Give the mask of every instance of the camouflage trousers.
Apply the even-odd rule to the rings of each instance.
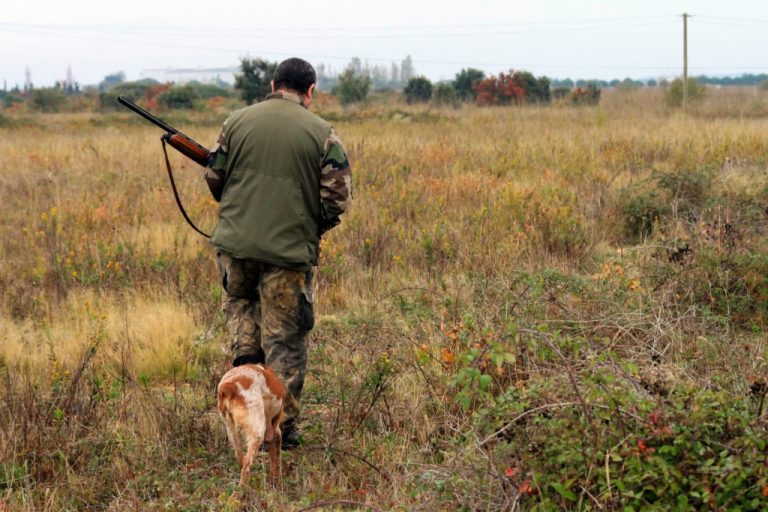
[[[221,306],[227,317],[227,329],[231,339],[230,353],[232,357],[252,356],[274,370],[286,387],[287,392],[284,409],[288,421],[295,421],[300,413],[299,402],[307,370],[308,332],[314,327],[312,271],[295,271],[253,260],[242,260],[221,252],[216,255],[224,292]]]

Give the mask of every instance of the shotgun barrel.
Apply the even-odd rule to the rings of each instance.
[[[147,120],[169,133],[174,134],[180,134],[180,132],[163,121],[140,107],[128,99],[122,96],[118,96],[117,101],[121,104],[143,117]]]
[[[177,150],[203,167],[207,165],[210,154],[209,150],[178,130],[163,121],[140,107],[128,99],[122,96],[118,96],[117,101],[121,104],[138,114],[150,122],[163,129],[166,133],[163,138],[166,142]]]

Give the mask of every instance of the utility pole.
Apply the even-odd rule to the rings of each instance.
[[[690,15],[686,13],[683,13],[683,47],[683,111],[687,113],[688,93],[688,19]]]

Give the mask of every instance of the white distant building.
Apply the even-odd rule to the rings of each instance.
[[[234,74],[240,72],[240,66],[232,66],[230,67],[206,68],[199,67],[197,68],[169,68],[146,69],[140,73],[140,78],[150,78],[162,83],[171,82],[182,84],[194,81],[210,84],[215,84],[223,81],[229,84],[234,84]]]

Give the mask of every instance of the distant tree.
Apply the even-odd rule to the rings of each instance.
[[[729,86],[758,86],[763,82],[768,81],[768,74],[763,73],[759,74],[753,74],[745,73],[737,77],[718,77],[698,76],[694,78],[701,84]]]
[[[107,90],[99,93],[99,102],[101,110],[116,110],[121,108],[117,102],[117,96],[123,96],[132,101],[137,101],[145,96],[148,90],[158,83],[153,80],[143,80],[139,81],[122,82],[111,87]]]
[[[387,67],[376,64],[371,69],[370,75],[372,79],[374,86],[378,84],[383,85],[388,82],[388,72]]]
[[[628,91],[633,90],[637,88],[637,86],[636,82],[632,79],[628,77],[624,78],[617,87],[621,90]]]
[[[409,80],[415,76],[415,70],[413,65],[413,61],[410,55],[407,55],[401,64],[400,75],[400,79],[403,83],[407,83]]]
[[[40,88],[38,89],[34,89],[31,95],[31,105],[34,110],[42,112],[58,112],[63,107],[67,100],[67,94],[60,88]]]
[[[656,80],[654,79],[649,79],[646,83],[645,85],[649,87],[656,87],[658,84]]]
[[[670,107],[675,108],[681,107],[683,103],[683,81],[680,79],[674,79],[667,89],[664,98],[665,103]],[[696,79],[690,78],[688,80],[688,101],[691,103],[695,103],[701,101],[706,95],[706,86],[700,83]]]
[[[481,70],[473,68],[465,68],[455,75],[455,78],[453,84],[459,99],[466,101],[474,101],[477,95],[474,88],[479,82],[485,79],[485,73]]]
[[[443,82],[436,85],[433,90],[432,99],[435,104],[439,106],[448,106],[455,107],[458,103],[459,99],[456,90],[452,84]]]
[[[363,67],[362,60],[358,57],[352,57],[346,69],[351,69],[355,75],[363,75]]]
[[[333,89],[333,93],[339,97],[340,102],[344,105],[364,101],[367,97],[371,84],[371,80],[369,76],[355,74],[354,69],[348,68],[338,77],[338,81],[336,85]]]
[[[659,79],[658,86],[664,88],[665,88],[669,86],[669,81],[666,79],[661,79],[660,81]]]
[[[532,73],[525,71],[515,71],[513,74],[513,81],[523,88],[525,92],[525,99],[529,102],[549,103],[550,99],[550,82],[548,78],[544,77],[536,78]]]
[[[200,99],[196,86],[189,85],[175,86],[171,87],[157,96],[157,102],[164,107],[174,109],[193,109],[196,100]]]
[[[391,66],[391,71],[390,73],[391,77],[390,78],[392,83],[395,84],[399,83],[400,79],[400,70],[398,64],[392,61]]]
[[[262,100],[271,92],[271,87],[270,83],[277,67],[278,63],[259,58],[251,59],[241,58],[241,68],[242,74],[235,75],[235,89],[239,90],[244,101],[249,105]]]
[[[609,87],[615,88],[620,86],[622,82],[618,79],[614,79],[609,82]],[[585,87],[587,85],[586,83],[578,85],[581,87]]]
[[[562,79],[558,79],[554,78],[550,80],[550,84],[552,88],[574,88],[574,82],[571,78]]]
[[[123,71],[119,71],[105,76],[103,80],[99,84],[99,91],[105,91],[118,84],[125,82],[126,76]]]
[[[173,86],[172,82],[161,84],[156,84],[149,87],[144,93],[143,97],[146,108],[151,109],[155,109],[159,107],[159,104],[157,100],[158,96]]]
[[[409,79],[404,91],[407,103],[427,102],[431,99],[433,90],[432,84],[426,77],[420,76]]]
[[[229,93],[227,89],[223,88],[218,85],[209,83],[201,83],[197,81],[192,81],[186,84],[186,85],[192,88],[197,96],[202,99],[209,99],[215,97],[227,97]]]

